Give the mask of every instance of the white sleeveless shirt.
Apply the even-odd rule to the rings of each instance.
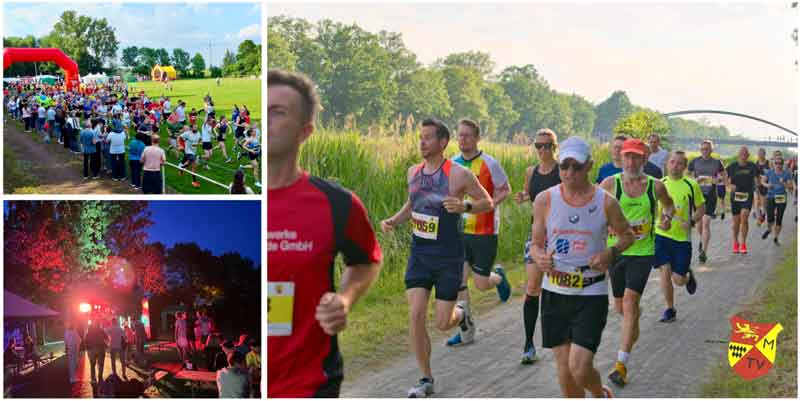
[[[555,250],[553,257],[555,274],[545,273],[542,287],[549,291],[565,295],[608,295],[607,280],[598,278],[605,274],[587,268],[590,258],[606,248],[608,221],[604,211],[605,190],[596,185],[593,199],[582,207],[575,207],[565,202],[562,195],[562,184],[548,189],[550,200],[550,210],[546,220],[547,240],[547,251]]]

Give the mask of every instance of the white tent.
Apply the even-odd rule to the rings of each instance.
[[[107,75],[103,74],[89,74],[81,78],[81,82],[84,83],[98,83],[103,84],[107,82],[108,82],[109,78]]]

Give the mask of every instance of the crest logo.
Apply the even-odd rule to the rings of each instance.
[[[784,328],[778,323],[767,324],[750,322],[737,316],[733,316],[730,320],[732,330],[728,347],[728,358],[729,364],[737,374],[745,380],[752,380],[768,373],[773,365],[775,360],[777,349],[777,336]]]

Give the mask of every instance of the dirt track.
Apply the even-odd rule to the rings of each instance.
[[[792,244],[797,235],[796,208],[790,204],[784,218],[783,246],[777,248],[770,239],[761,241],[762,228],[756,227],[752,218],[748,241],[750,254],[746,255],[731,254],[731,239],[730,218],[712,221],[712,239],[708,262],[700,266],[695,253],[692,268],[697,274],[698,292],[690,297],[683,287],[675,290],[678,319],[670,324],[658,322],[664,303],[657,270],[651,274],[641,302],[640,336],[628,363],[628,384],[624,389],[611,385],[617,397],[698,397],[699,386],[707,381],[710,369],[726,359],[727,344],[730,333],[728,320],[735,310],[750,301],[765,277],[782,260],[786,244]],[[448,348],[440,341],[433,343],[432,360],[436,397],[561,397],[553,355],[548,349],[541,349],[541,329],[537,327],[535,339],[540,360],[532,366],[520,366],[519,359],[523,344],[522,297],[516,297],[507,304],[501,305],[476,319],[478,330],[475,343],[459,348]],[[387,368],[353,377],[348,377],[342,387],[342,397],[405,397],[408,389],[421,377],[411,352],[406,356],[386,364]],[[615,361],[620,339],[621,319],[610,304],[608,321],[595,361],[604,383],[608,383],[607,376]],[[695,248],[699,237],[695,234]],[[397,335],[407,336],[407,331]]]

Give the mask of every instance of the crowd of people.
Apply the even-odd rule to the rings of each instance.
[[[524,334],[521,364],[528,365],[538,360],[533,334],[541,312],[542,346],[553,351],[561,392],[568,397],[613,397],[613,390],[603,382],[594,362],[607,321],[610,288],[614,311],[622,316],[617,356],[607,381],[621,387],[628,383],[631,352],[639,337],[640,302],[652,269],[658,269],[665,307],[659,321],[667,324],[677,320],[674,287],[685,287],[690,296],[698,293],[698,278],[691,268],[695,228],[700,237],[697,246],[699,263],[706,263],[712,246],[711,220],[726,213],[725,198],[730,204],[733,255],[747,254],[748,223],[752,213],[758,224],[769,224],[761,238],[772,236],[777,247],[790,193],[797,206],[797,175],[795,158],[786,164],[782,151],[774,151],[770,161],[762,148],[754,164],[746,147],[741,147],[736,160],[727,166],[713,155],[713,142],[702,141],[699,157],[689,161],[687,151],[662,149],[660,135],[650,134],[646,141],[617,135],[609,145],[612,161],[598,168],[598,177],[589,177],[594,165],[591,145],[575,135],[559,143],[556,132],[545,128],[536,133],[533,143],[538,163],[527,169],[524,190],[513,194],[517,204],[531,203],[531,232],[524,246],[527,279],[523,309]],[[268,238],[281,245],[269,248],[268,292],[271,306],[268,327],[268,395],[276,397],[338,396],[344,375],[335,335],[346,328],[348,313],[376,279],[381,267],[382,252],[363,204],[356,195],[338,185],[310,175],[298,165],[299,146],[314,130],[314,120],[320,106],[314,83],[305,75],[272,69],[268,74],[269,141]],[[408,199],[397,212],[379,223],[385,233],[410,222],[413,232],[405,277],[410,319],[409,341],[422,377],[406,394],[414,399],[435,394],[427,321],[429,304],[435,309],[434,327],[441,331],[457,330],[445,345],[456,346],[475,341],[475,321],[470,310],[467,281],[472,276],[479,291],[496,288],[501,302],[510,298],[509,284],[504,270],[494,266],[500,228],[498,206],[514,192],[501,165],[478,146],[482,133],[476,121],[461,119],[457,131],[460,154],[450,159],[443,156],[451,137],[450,129],[440,119],[423,120],[418,143],[422,161],[407,169]],[[333,292],[333,261],[339,252],[344,256],[345,267],[340,290]],[[314,248],[301,246],[308,238],[315,238]],[[285,301],[303,293],[290,308]],[[435,287],[435,302],[429,302]]]
[[[54,140],[70,152],[83,155],[83,178],[87,180],[105,177],[121,182],[129,181],[131,187],[146,194],[162,193],[161,167],[166,163],[166,152],[172,152],[181,160],[179,172],[188,171],[191,176],[191,185],[197,189],[201,185],[196,174],[198,164],[208,170],[215,168],[234,171],[233,182],[227,187],[231,193],[253,193],[237,175],[240,170],[252,169],[256,181],[255,185],[260,187],[260,132],[257,122],[251,120],[247,105],[233,105],[230,120],[216,110],[213,99],[206,94],[203,110],[189,109],[182,99],[175,102],[168,96],[150,98],[143,91],[129,95],[127,85],[120,83],[83,86],[78,90],[65,91],[64,86],[30,82],[20,82],[4,86],[8,118],[21,122],[26,133],[38,133],[46,144]],[[209,161],[217,149],[226,160],[220,166]],[[164,125],[169,133],[169,144],[163,144],[157,138]],[[229,155],[225,143],[234,141],[234,155]],[[231,163],[237,164],[235,170],[226,167]]]

